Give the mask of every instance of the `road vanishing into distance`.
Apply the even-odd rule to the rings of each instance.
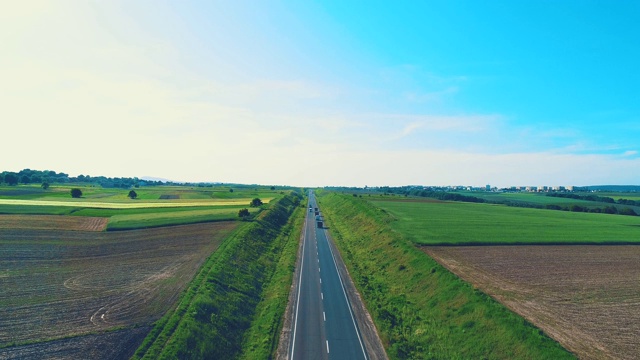
[[[368,359],[357,324],[347,297],[343,282],[338,272],[334,255],[329,245],[325,229],[317,227],[315,211],[317,204],[314,196],[310,192],[309,205],[313,211],[307,210],[307,217],[305,223],[300,275],[298,291],[294,316],[293,335],[290,351],[290,359],[300,359],[311,360],[316,359],[347,360]]]

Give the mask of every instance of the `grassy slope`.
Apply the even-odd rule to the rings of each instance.
[[[252,360],[257,359],[274,359],[284,320],[283,316],[286,309],[294,273],[300,236],[304,221],[305,207],[299,207],[292,216],[292,220],[284,230],[282,236],[286,237],[282,254],[277,261],[277,266],[270,281],[264,290],[257,308],[255,318],[246,334],[243,344],[240,359]]]
[[[640,243],[640,217],[585,213],[578,213],[511,207],[496,205],[463,203],[457,202],[409,202],[375,201],[373,203],[389,212],[400,221],[394,223],[393,228],[404,234],[415,243],[431,245],[450,244],[494,244],[581,243]]]
[[[489,297],[478,291],[449,272],[414,246],[412,242],[390,227],[393,218],[366,201],[336,194],[330,194],[319,197],[326,218],[355,283],[362,295],[381,335],[391,359],[468,359],[472,358],[505,359],[521,358],[534,359],[559,359],[572,358],[571,354],[536,328]]]
[[[258,220],[246,225],[224,243],[208,260],[181,299],[175,311],[169,313],[158,322],[135,354],[134,358],[156,359],[233,358],[239,356],[244,335],[252,321],[261,296],[264,283],[270,279],[287,237],[279,235],[283,226],[287,224],[292,211],[296,208],[293,194],[281,199],[260,216]]]

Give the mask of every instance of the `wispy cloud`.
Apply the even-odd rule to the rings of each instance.
[[[406,92],[402,95],[407,101],[417,103],[440,102],[446,97],[456,94],[459,90],[459,87],[455,86],[450,86],[444,89],[436,91],[428,92],[418,92],[414,91]]]

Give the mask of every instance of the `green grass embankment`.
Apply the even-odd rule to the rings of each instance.
[[[395,219],[365,200],[332,193],[320,195],[319,199],[325,217],[352,277],[374,320],[391,359],[565,359],[574,357],[541,331],[494,300],[458,278],[421,251],[407,238],[389,226]]]
[[[265,286],[271,279],[288,236],[280,236],[286,231],[289,218],[300,202],[301,196],[295,192],[280,199],[254,221],[241,228],[223,243],[219,249],[209,258],[180,300],[176,308],[159,320],[132,359],[200,359],[204,358],[219,359],[232,359],[238,357],[241,351],[245,334],[255,317]]]
[[[242,347],[242,352],[239,358],[248,360],[261,359],[274,359],[283,325],[284,317],[293,278],[301,233],[305,218],[306,207],[298,207],[292,216],[292,219],[283,230],[281,235],[284,246],[281,255],[276,259],[277,265],[271,279],[263,292],[261,301],[256,310],[256,316],[245,336],[245,340]]]

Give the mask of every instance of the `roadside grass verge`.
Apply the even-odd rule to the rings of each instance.
[[[239,358],[248,360],[259,359],[274,359],[283,325],[284,317],[293,278],[299,245],[299,240],[305,217],[306,207],[298,207],[293,214],[290,221],[283,230],[281,235],[282,251],[280,255],[274,253],[274,260],[277,264],[273,274],[262,294],[261,300],[256,309],[256,316],[246,334],[242,348],[242,352]]]
[[[515,358],[538,359],[566,359],[574,357],[541,331],[494,300],[452,274],[417,248],[411,240],[398,231],[394,231],[390,225],[395,220],[388,213],[363,200],[333,193],[320,193],[319,199],[327,223],[352,277],[379,331],[384,344],[391,359],[500,359]]]
[[[509,207],[502,205],[479,204],[455,202],[418,202],[372,201],[372,203],[390,214],[398,220],[392,224],[392,228],[403,234],[414,243],[422,245],[459,245],[534,244],[615,244],[640,243],[640,217],[610,215],[606,214],[580,213]]]
[[[288,238],[279,235],[289,220],[291,214],[299,204],[302,196],[293,192],[279,200],[266,211],[262,212],[255,221],[245,224],[236,233],[226,240],[218,250],[210,256],[179,301],[174,311],[169,312],[157,323],[134,355],[132,359],[199,359],[203,358],[230,359],[237,357],[242,350],[243,336],[253,320],[265,283],[269,281],[279,258],[284,241],[276,241]]]

